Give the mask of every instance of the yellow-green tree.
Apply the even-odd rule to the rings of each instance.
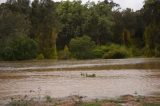
[[[56,43],[57,35],[59,31],[59,25],[56,12],[56,7],[55,3],[51,0],[44,0],[38,1],[40,0],[34,0],[32,4],[32,8],[31,19],[33,31],[31,35],[31,37],[32,37],[38,42],[39,46],[39,52],[43,54],[45,58],[51,59],[55,59],[57,58]]]

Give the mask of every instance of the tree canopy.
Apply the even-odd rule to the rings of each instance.
[[[19,59],[28,59],[35,58],[39,55],[47,59],[56,59],[58,55],[56,51],[61,51],[68,47],[67,51],[71,50],[73,54],[75,52],[70,48],[73,48],[74,41],[78,42],[79,40],[83,42],[81,46],[88,47],[91,42],[94,42],[96,47],[103,46],[110,44],[114,44],[124,46],[128,48],[132,48],[137,53],[141,49],[140,55],[151,56],[160,56],[160,0],[145,0],[144,5],[142,9],[137,11],[133,11],[132,9],[128,8],[124,10],[120,11],[120,6],[112,1],[106,0],[97,3],[91,2],[87,2],[86,4],[82,4],[81,0],[75,1],[67,1],[55,2],[51,0],[7,0],[6,3],[0,4],[0,59],[5,61],[4,54],[8,54],[9,48],[13,50],[16,48],[9,42],[16,42],[17,51],[34,54],[31,56],[25,57],[20,54],[14,54],[24,58]],[[73,49],[75,50],[79,48],[79,45]],[[25,51],[21,51],[23,47]],[[86,36],[90,38],[87,40]]]

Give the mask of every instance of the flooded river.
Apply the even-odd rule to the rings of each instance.
[[[160,59],[145,59],[141,58],[139,59],[123,59],[111,60],[96,60],[74,61],[76,60],[68,61],[53,61],[49,60],[37,61],[31,61],[9,62],[0,62],[0,104],[10,100],[10,98],[14,98],[23,97],[25,94],[29,97],[43,97],[47,95],[57,98],[64,97],[72,95],[76,95],[85,96],[89,99],[104,98],[109,97],[107,98],[112,98],[127,94],[136,95],[140,95],[149,96],[151,95],[156,96],[160,96]],[[95,74],[96,77],[86,77],[81,75],[86,74],[90,75]]]

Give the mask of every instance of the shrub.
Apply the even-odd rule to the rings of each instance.
[[[103,58],[108,59],[113,58],[111,59],[115,59],[126,58],[132,56],[132,53],[130,49],[129,51],[129,48],[124,47],[126,46],[122,46],[113,44],[109,46],[109,51],[103,55]]]
[[[160,57],[160,45],[158,45],[155,49],[155,55],[156,57]]]
[[[149,48],[150,47],[145,47],[143,51],[144,51],[144,55],[148,57],[150,57],[154,56],[154,50]]]
[[[43,59],[44,59],[44,55],[41,53],[38,55],[37,55],[36,59],[40,60]]]
[[[17,36],[13,38],[15,39],[11,38],[9,39],[4,46],[1,53],[3,60],[22,60],[35,58],[37,54],[37,43],[35,41],[24,35],[20,35],[22,36]]]
[[[91,40],[91,38],[87,36],[82,36],[84,37],[79,37],[71,39],[70,44],[70,49],[71,53],[73,56],[74,57],[78,59],[88,59],[93,58],[93,50],[95,47],[95,42]]]
[[[146,47],[144,48],[144,52],[145,56],[152,57],[160,57],[160,45],[156,45],[156,46],[153,50],[153,48]]]
[[[96,48],[93,50],[94,57],[99,58],[111,59],[114,58],[112,59],[120,58],[124,58],[132,56],[132,50],[131,49],[124,46],[113,44],[109,44],[111,45],[106,45],[94,47]]]
[[[128,57],[128,55],[125,51],[117,50],[112,50],[114,51],[110,51],[102,56],[104,57],[102,58],[107,59],[112,59],[110,58],[114,59],[117,59],[124,58]]]
[[[126,58],[132,56],[132,53],[130,49],[123,46],[113,44],[109,46],[108,49],[109,51],[104,54],[103,57],[103,58],[108,59],[115,59]]]
[[[102,58],[105,53],[108,52],[108,47],[106,46],[96,46],[94,50],[93,51],[94,57],[97,58]]]
[[[132,51],[132,55],[136,57],[140,57],[144,56],[144,52],[143,48],[138,48],[132,47],[130,50],[131,53]]]
[[[49,59],[57,59],[57,52],[56,47],[52,48],[51,47],[50,56],[49,54]]]
[[[68,47],[67,44],[64,48],[64,50],[60,51],[59,50],[58,57],[60,59],[69,59],[70,57],[70,52]]]

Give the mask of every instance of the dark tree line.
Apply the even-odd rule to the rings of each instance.
[[[31,2],[30,0],[7,0],[7,2],[0,4],[0,60],[17,60],[30,59],[38,57],[50,59],[54,59],[57,58],[57,50],[60,51],[67,47],[71,50],[70,45],[71,39],[79,37],[88,36],[95,42],[95,45],[101,45],[114,44],[121,45],[138,50],[142,50],[140,55],[153,56],[160,56],[160,0],[146,0],[142,9],[137,11],[132,11],[134,10],[128,8],[122,11],[119,10],[120,6],[112,1],[105,0],[96,4],[93,2],[88,2],[84,4],[80,1],[69,1],[55,2],[51,0],[35,0]]]

